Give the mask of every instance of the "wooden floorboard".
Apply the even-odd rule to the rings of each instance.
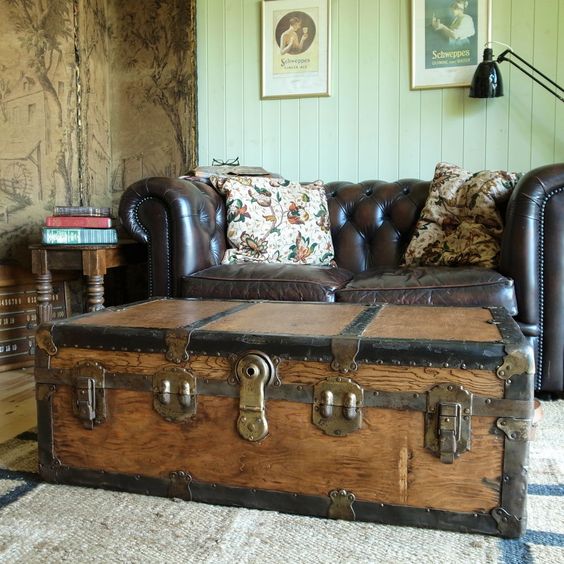
[[[4,442],[36,426],[36,406],[34,388],[33,368],[0,372],[0,442]]]

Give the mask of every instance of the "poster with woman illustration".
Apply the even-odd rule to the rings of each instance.
[[[481,60],[483,47],[487,37],[488,16],[487,11],[487,0],[412,0],[412,88],[435,88],[453,86],[469,86],[475,69]]]
[[[262,98],[272,98],[318,96],[329,96],[329,0],[263,0],[262,9]]]

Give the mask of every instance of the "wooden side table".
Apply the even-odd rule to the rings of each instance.
[[[87,309],[90,313],[104,308],[104,277],[108,269],[142,262],[146,257],[146,251],[144,245],[132,240],[124,240],[112,245],[50,245],[36,244],[30,246],[32,262],[32,271],[36,278],[37,301],[37,318],[38,324],[52,320],[52,270],[80,270],[87,278]]]

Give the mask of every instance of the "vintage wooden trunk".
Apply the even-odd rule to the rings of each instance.
[[[532,355],[512,318],[500,309],[158,299],[41,325],[37,335],[36,372],[41,476],[51,482],[103,487],[211,503],[260,508],[307,515],[429,527],[514,537],[524,532],[528,443],[533,411],[532,386]]]

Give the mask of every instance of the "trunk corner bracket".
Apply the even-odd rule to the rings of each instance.
[[[353,493],[343,489],[338,490],[334,490],[329,493],[330,503],[328,510],[328,518],[333,519],[347,520],[352,521],[356,520],[356,516],[353,507],[356,498]]]
[[[167,494],[170,498],[188,501],[192,501],[192,495],[190,487],[192,480],[192,476],[187,472],[179,470],[181,471],[172,471],[169,476],[170,481]]]
[[[50,356],[56,355],[58,351],[57,347],[54,343],[53,336],[51,331],[53,326],[51,325],[49,326],[41,326],[37,329],[35,337],[36,345],[39,348],[44,351]]]
[[[524,373],[527,374],[534,374],[535,369],[533,353],[531,348],[527,347],[525,352],[520,348],[506,346],[505,348],[507,353],[501,366],[499,366],[496,372],[498,378],[507,381],[513,377]]]
[[[497,524],[497,527],[502,536],[509,538],[516,538],[520,536],[524,524],[515,516],[510,513],[502,507],[492,509],[491,514]]]
[[[508,418],[506,417],[497,419],[496,424],[497,428],[504,432],[506,436],[509,440],[522,441],[529,441],[532,425],[532,421],[528,419],[524,419]]]

